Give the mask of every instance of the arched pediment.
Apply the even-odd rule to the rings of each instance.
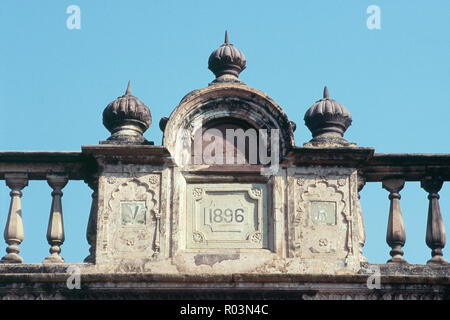
[[[260,91],[239,83],[222,83],[211,85],[206,88],[194,91],[185,96],[180,103],[172,113],[164,129],[163,144],[175,158],[177,163],[184,163],[188,156],[190,146],[194,143],[196,133],[215,128],[224,132],[228,126],[232,129],[240,128],[244,130],[253,129],[258,133],[264,129],[270,137],[272,130],[277,130],[279,138],[279,159],[283,159],[290,148],[294,146],[293,125],[283,110],[276,102]]]

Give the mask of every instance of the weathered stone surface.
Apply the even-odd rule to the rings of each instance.
[[[161,187],[162,171],[155,172],[154,168],[148,173],[140,171],[138,166],[134,167],[135,171],[125,173],[111,172],[116,168],[108,165],[99,180],[99,205],[97,233],[97,247],[96,260],[98,264],[105,264],[112,263],[111,259],[153,258],[157,259],[161,251],[165,251],[164,231],[161,235],[161,219],[166,219],[166,215],[162,211],[167,206],[161,203]]]
[[[139,100],[139,99],[132,95],[130,81],[125,94],[108,104],[103,113],[103,125],[111,132],[111,136],[105,141],[100,143],[113,144],[153,144],[153,142],[149,142],[143,137],[143,133],[148,129],[152,122],[151,113],[148,107]]]
[[[268,248],[267,211],[267,193],[265,185],[257,184],[229,183],[221,184],[188,184],[187,189],[187,201],[185,226],[186,234],[186,249],[192,249],[255,248]]]
[[[81,152],[0,152],[0,179],[5,179],[11,190],[11,206],[5,234],[8,255],[0,266],[0,299],[6,299],[237,299],[449,299],[450,269],[442,255],[445,239],[437,194],[443,181],[449,181],[450,155],[374,155],[374,149],[358,147],[344,139],[344,133],[351,123],[350,113],[340,104],[329,98],[328,91],[304,116],[314,138],[302,147],[295,146],[293,133],[296,127],[278,104],[261,91],[249,87],[237,78],[246,65],[244,55],[230,44],[226,35],[225,43],[211,55],[209,66],[217,78],[205,88],[188,93],[168,118],[164,117],[159,124],[164,135],[163,146],[153,146],[142,135],[151,123],[150,110],[128,91],[112,103],[104,111],[104,124],[112,134],[108,141],[97,146],[83,146]],[[405,239],[399,204],[399,192],[405,181],[421,181],[429,194],[430,204],[427,238],[435,263],[425,266],[402,264],[370,265],[363,255],[365,236],[359,194],[366,181],[382,181],[392,201],[387,240],[392,247],[393,260],[400,260]],[[51,247],[51,264],[22,265],[18,246],[24,238],[21,216],[20,195],[28,180],[47,179],[54,190],[48,237]],[[92,203],[86,237],[91,248],[86,263],[67,265],[59,255],[59,247],[65,239],[62,221],[61,191],[67,180],[84,180],[92,190]],[[212,162],[195,153],[196,137],[211,129],[208,139],[224,143],[211,154]],[[239,150],[239,137],[223,138],[222,133],[231,130],[245,134],[240,141],[248,144]],[[218,162],[219,155],[235,153],[242,161]],[[79,279],[80,289],[71,289],[68,280]],[[202,137],[199,145],[202,154],[209,146]],[[370,280],[379,280],[379,286],[373,290]],[[258,138],[270,135],[267,144]],[[269,164],[261,159],[271,159]]]
[[[331,147],[335,146],[340,147],[356,147],[356,143],[350,143],[343,138],[345,132],[352,122],[352,118],[349,111],[342,105],[329,97],[328,89],[325,85],[323,98],[318,101],[306,111],[304,118],[305,124],[312,133],[313,139],[307,143],[305,143],[305,146],[312,147]]]
[[[202,127],[209,128],[208,123],[222,119],[224,121],[231,120],[248,122],[249,127],[256,129],[278,129],[280,133],[280,158],[281,160],[294,145],[293,128],[286,114],[278,104],[262,92],[242,84],[221,83],[194,91],[184,97],[171,115],[165,127],[163,144],[173,156],[177,164],[183,167],[190,159],[190,147],[197,131]]]
[[[240,50],[233,46],[229,41],[228,33],[226,30],[224,44],[211,53],[208,62],[208,67],[216,76],[215,82],[240,82],[238,78],[239,74],[246,68],[246,60],[244,54]]]
[[[290,217],[289,246],[289,257],[299,257],[303,272],[326,273],[335,273],[345,269],[356,271],[360,269],[360,263],[365,260],[361,255],[360,247],[363,242],[362,235],[364,234],[357,190],[357,173],[355,169],[346,168],[314,167],[302,168],[288,169],[289,192],[288,196]]]
[[[95,272],[88,264],[75,264],[81,269],[80,289],[68,289],[67,283],[71,274],[67,272],[67,265],[0,265],[0,299],[14,299],[32,300],[41,299],[190,299],[261,299],[334,300],[350,299],[379,300],[442,300],[450,298],[450,271],[448,267],[434,267],[419,265],[364,265],[359,273],[335,275],[299,274],[250,274],[246,273],[203,275],[173,274],[146,272],[108,273]],[[366,284],[371,274],[370,267],[379,267],[381,271],[381,284],[379,289],[369,289]]]

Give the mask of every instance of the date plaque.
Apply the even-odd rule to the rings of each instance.
[[[186,248],[191,249],[252,248],[267,248],[267,221],[266,186],[262,184],[190,184],[187,188],[186,243]]]

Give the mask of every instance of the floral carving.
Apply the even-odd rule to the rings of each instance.
[[[117,182],[117,178],[115,177],[111,177],[113,176],[107,178],[107,182],[110,184],[115,184]]]
[[[202,198],[203,190],[202,188],[194,188],[192,192],[193,196],[196,200],[200,200]]]
[[[197,243],[201,243],[204,242],[205,239],[203,234],[201,232],[197,231],[196,230],[193,234],[193,241]]]
[[[319,239],[319,246],[323,247],[328,245],[328,240],[325,238],[321,239]]]
[[[299,178],[297,179],[297,183],[299,186],[303,186],[305,183],[305,179],[303,178]]]
[[[249,236],[249,240],[252,242],[256,243],[260,243],[262,240],[262,234],[258,231],[257,231],[253,233]]]
[[[251,193],[252,193],[254,197],[261,197],[262,193],[262,190],[258,188],[253,188],[251,189]]]
[[[341,178],[343,179],[338,179],[337,182],[339,186],[344,186],[346,183],[346,179],[345,179]]]
[[[148,179],[149,183],[152,184],[157,184],[159,180],[159,177],[156,175],[151,175]]]

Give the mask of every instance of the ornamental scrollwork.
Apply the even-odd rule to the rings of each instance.
[[[195,200],[200,200],[202,197],[203,193],[203,189],[201,188],[194,188],[192,192],[192,194]]]
[[[254,243],[260,243],[262,240],[262,236],[261,232],[257,231],[248,236],[248,240],[249,240]]]
[[[153,185],[158,183],[159,181],[159,177],[156,175],[153,175],[149,176],[148,180],[150,184],[154,184]]]
[[[262,190],[258,188],[252,188],[251,191],[252,195],[257,198],[258,198],[262,196]]]
[[[201,243],[205,241],[205,236],[203,235],[204,234],[198,231],[195,231],[192,236],[193,236],[193,241],[197,243]]]

